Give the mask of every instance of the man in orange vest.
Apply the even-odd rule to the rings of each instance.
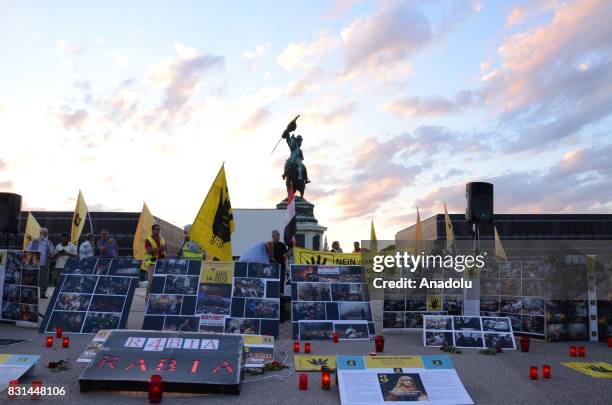
[[[145,249],[144,260],[148,275],[148,279],[147,296],[152,283],[155,264],[158,259],[166,257],[166,243],[164,239],[161,235],[161,228],[159,224],[154,224],[152,227],[152,234],[145,241]]]

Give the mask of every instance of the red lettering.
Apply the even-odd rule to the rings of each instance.
[[[198,360],[194,360],[191,370],[191,373],[196,373],[198,369],[200,361]]]
[[[160,360],[156,369],[156,371],[176,371],[176,360],[168,358],[160,358]]]
[[[104,367],[107,363],[110,368],[115,369],[117,368],[115,363],[120,360],[118,356],[104,355],[102,359],[100,361],[98,365],[99,369],[100,368]]]
[[[233,372],[233,368],[232,367],[227,360],[224,360],[222,363],[213,369],[213,373],[217,373],[218,372],[223,368],[227,370],[227,372],[231,374]]]
[[[129,370],[135,367],[139,367],[140,369],[140,371],[146,372],[147,370],[146,364],[143,358],[141,358],[136,362],[131,364],[125,367],[124,370]]]

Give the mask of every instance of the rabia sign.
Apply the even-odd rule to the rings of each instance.
[[[151,375],[158,374],[162,376],[165,391],[209,393],[239,394],[243,340],[242,336],[181,332],[132,331],[112,331],[102,347],[98,352],[88,368],[84,370],[79,380],[81,392],[96,390],[146,390]]]

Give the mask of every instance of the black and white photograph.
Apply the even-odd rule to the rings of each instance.
[[[100,330],[107,329],[115,329],[119,328],[119,324],[121,319],[121,313],[108,313],[88,312],[83,327],[82,333],[96,333]]]
[[[167,275],[164,288],[164,294],[173,294],[192,295],[196,295],[198,290],[199,284],[199,276],[172,275]]]
[[[170,295],[154,294],[150,294],[149,296],[146,314],[167,315],[180,315],[183,297],[179,295]]]
[[[486,332],[510,332],[511,330],[510,320],[505,318],[501,318],[493,317],[490,318],[486,317],[482,317],[482,330]]]
[[[56,310],[73,311],[87,311],[91,300],[92,295],[88,294],[64,293],[59,293],[54,309]]]
[[[369,339],[369,334],[368,325],[366,322],[356,323],[345,323],[335,322],[334,325],[335,330],[339,335],[339,339]]]
[[[279,300],[274,299],[247,298],[245,302],[245,317],[250,318],[258,318],[279,319],[279,306],[280,308]]]
[[[93,293],[97,282],[98,278],[97,276],[84,275],[66,275],[63,283],[61,286],[61,292],[88,293]]]
[[[332,296],[332,300],[337,301],[364,301],[364,295],[363,284],[355,283],[332,283],[331,286]]]
[[[482,330],[481,326],[480,317],[469,317],[457,316],[453,317],[454,327],[455,330],[481,331]]]
[[[453,337],[453,332],[435,332],[425,331],[425,345],[428,346],[440,347],[445,346],[454,346]]]
[[[231,318],[226,318],[225,323],[225,332],[235,334],[255,334],[259,333],[260,325],[260,319]]]
[[[293,321],[310,320],[326,320],[326,312],[325,303],[319,302],[292,302],[293,312]]]
[[[453,316],[448,316],[438,315],[436,316],[426,316],[424,319],[425,325],[425,329],[430,330],[453,330]]]
[[[232,285],[230,284],[202,283],[199,288],[197,300],[196,313],[203,314],[210,313],[215,314],[226,315],[230,315]]]
[[[309,282],[305,283],[300,283],[297,285],[298,291],[298,299],[301,301],[331,301],[331,288],[329,283],[322,283]]]
[[[515,349],[515,346],[512,334],[510,333],[488,333],[484,332],[484,339],[485,347],[490,348]]]
[[[455,332],[454,337],[455,347],[483,347],[483,336],[482,332],[473,332],[463,331],[461,332]]]
[[[338,302],[340,320],[370,320],[372,319],[370,311],[370,302]]]
[[[333,336],[334,330],[333,322],[325,321],[321,322],[317,322],[299,321],[299,340],[328,340]]]
[[[254,278],[234,278],[234,284],[233,297],[265,297],[265,283],[262,279]]]

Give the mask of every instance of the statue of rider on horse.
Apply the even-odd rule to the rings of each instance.
[[[311,183],[308,178],[306,166],[303,163],[304,157],[301,148],[303,139],[301,135],[295,136],[292,132],[296,130],[297,127],[296,122],[299,116],[298,115],[288,124],[282,135],[282,139],[285,139],[290,149],[290,156],[286,161],[284,167],[284,172],[282,177],[286,183],[287,192],[288,192],[292,183],[295,191],[299,191],[302,198],[304,194],[306,184]]]

